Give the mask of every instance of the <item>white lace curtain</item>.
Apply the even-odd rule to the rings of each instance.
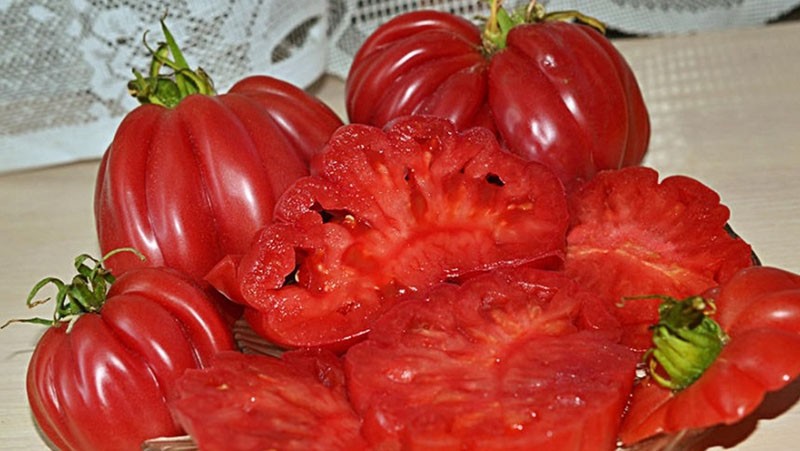
[[[202,66],[212,77],[221,93],[235,81],[250,74],[272,74],[304,88],[326,72],[344,78],[353,55],[363,40],[376,26],[397,14],[415,9],[432,8],[453,12],[471,18],[486,14],[487,3],[476,0],[231,0],[225,2],[214,0],[106,0],[101,2],[81,0],[0,0],[0,40],[3,44],[0,59],[0,172],[98,157],[103,153],[123,115],[137,105],[125,88],[133,67],[145,72],[149,60],[141,38],[148,29],[151,44],[162,39],[158,21],[166,12],[166,20],[192,67]],[[681,33],[705,29],[763,24],[798,6],[799,0],[541,0],[548,10],[578,9],[605,22],[610,27],[631,34]],[[517,0],[506,0],[505,4],[511,7],[528,2]]]

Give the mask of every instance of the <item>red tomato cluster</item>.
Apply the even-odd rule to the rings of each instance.
[[[425,11],[404,14],[378,28],[355,57],[346,88],[348,126],[326,106],[291,84],[263,76],[250,77],[217,95],[204,72],[190,70],[167,28],[148,77],[138,74],[130,89],[145,103],[125,117],[101,162],[94,199],[98,236],[105,257],[92,267],[80,256],[72,283],[46,278],[30,295],[52,282],[58,286],[57,311],[44,334],[31,361],[27,389],[35,419],[46,437],[61,449],[136,449],[147,439],[188,434],[200,449],[511,449],[610,450],[739,420],[754,410],[768,391],[778,390],[800,375],[800,276],[760,265],[748,244],[729,230],[729,211],[712,189],[686,176],[660,178],[654,169],[639,167],[650,139],[649,117],[633,72],[602,32],[602,24],[575,12],[545,14],[539,6],[509,14],[494,2],[485,30],[453,14]],[[231,325],[241,314],[271,355],[245,354],[234,343]],[[159,73],[164,66],[175,69],[174,78]]]

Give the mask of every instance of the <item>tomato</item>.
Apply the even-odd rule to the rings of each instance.
[[[559,180],[543,166],[502,151],[491,133],[479,127],[458,133],[448,121],[439,118],[416,116],[396,120],[384,130],[360,124],[344,126],[336,132],[323,152],[312,164],[312,173],[289,188],[276,208],[274,223],[263,229],[246,254],[225,258],[206,277],[213,287],[246,306],[244,315],[255,330],[270,341],[289,347],[316,346],[345,347],[364,335],[375,318],[399,298],[444,280],[468,277],[471,273],[524,263],[545,267],[561,265],[568,217],[565,194]]]
[[[330,450],[353,451],[366,448],[360,433],[361,421],[350,405],[344,390],[344,377],[339,360],[330,353],[303,350],[288,352],[280,358],[236,353],[220,353],[209,368],[187,371],[179,381],[179,396],[172,404],[173,412],[200,449],[233,451],[262,449],[299,450]]]
[[[498,21],[490,17],[485,34],[470,22],[454,14],[434,11],[416,11],[399,15],[377,28],[364,43],[355,56],[346,81],[346,108],[351,122],[382,126],[395,117],[410,114],[431,114],[450,119],[460,129],[478,125],[494,129],[507,148],[523,157],[542,162],[552,168],[565,182],[592,177],[598,170],[640,164],[646,151],[650,135],[649,116],[635,76],[623,57],[600,31],[588,25],[555,20],[565,14],[546,14],[536,9],[535,17],[512,17],[517,22],[491,35],[489,27]]]
[[[51,325],[40,339],[31,358],[27,375],[27,393],[33,415],[45,436],[58,448],[64,450],[106,450],[139,449],[144,440],[162,436],[179,435],[183,432],[171,415],[167,402],[175,396],[176,381],[186,369],[205,366],[216,353],[234,349],[233,338],[213,300],[190,279],[170,269],[158,268],[141,268],[128,271],[115,280],[100,264],[91,270],[80,258],[75,265],[82,273],[69,285],[47,278],[43,283],[53,282],[60,286],[58,311]],[[106,294],[105,289],[109,281],[114,281]]]
[[[366,340],[351,347],[344,356],[349,396],[364,422],[363,435],[375,449],[492,449],[615,450],[617,429],[634,377],[638,355],[613,341],[615,322],[608,312],[597,316],[603,301],[584,291],[561,273],[525,268],[497,270],[466,280],[463,285],[439,284],[426,295],[400,303],[378,319]]]
[[[628,297],[663,295],[681,298],[704,291],[730,278],[736,271],[752,265],[750,246],[740,238],[733,237],[725,229],[730,215],[728,208],[721,204],[718,194],[698,181],[685,176],[672,176],[659,181],[658,173],[651,168],[635,167],[600,172],[595,178],[569,194],[571,223],[567,238],[566,273],[586,287],[598,293],[614,311],[625,327],[625,342],[636,349],[645,350],[650,346],[650,326],[658,320],[658,299],[624,299]]]
[[[309,158],[320,149],[341,121],[332,110],[300,89],[280,80],[265,76],[254,76],[239,81],[225,94],[191,92],[168,103],[155,95],[168,90],[153,82],[157,80],[171,86],[160,74],[134,85],[146,103],[129,113],[123,120],[102,159],[97,178],[94,205],[99,244],[103,253],[121,247],[134,247],[148,258],[144,263],[129,254],[117,254],[106,263],[115,274],[142,265],[173,267],[199,281],[218,260],[227,254],[243,252],[255,233],[269,221],[277,198],[292,181],[307,174]],[[195,74],[186,66],[177,75]],[[163,61],[163,52],[157,51],[156,61]],[[153,85],[156,92],[148,97]]]
[[[723,348],[692,383],[682,388],[666,388],[650,375],[635,387],[630,406],[619,435],[625,444],[632,444],[659,434],[672,434],[687,430],[700,429],[719,424],[733,424],[755,410],[768,392],[778,390],[786,386],[800,374],[800,275],[772,267],[755,266],[739,271],[726,282],[704,293],[702,298],[716,307],[707,314],[724,333]],[[672,382],[683,376],[682,370],[694,369],[690,357],[703,356],[709,350],[701,345],[706,339],[687,341],[692,345],[675,360],[676,367],[666,380]],[[671,343],[673,338],[669,336],[665,340]]]

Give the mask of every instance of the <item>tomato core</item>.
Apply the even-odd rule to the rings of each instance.
[[[727,342],[729,338],[716,321],[709,317],[715,310],[713,302],[698,296],[692,296],[680,301],[670,297],[664,297],[659,309],[659,322],[653,326],[653,346],[645,353],[644,358],[651,377],[660,385],[675,391],[683,390],[697,380],[716,359]]]

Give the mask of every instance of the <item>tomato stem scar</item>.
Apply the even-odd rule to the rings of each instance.
[[[651,327],[653,331],[653,346],[644,354],[643,358],[648,372],[654,381],[663,387],[676,391],[682,390],[694,383],[716,359],[728,341],[728,337],[716,321],[710,317],[715,311],[715,306],[712,300],[697,296],[692,296],[679,300],[665,296],[648,296],[648,298],[659,298],[663,301],[659,307],[659,321]]]

